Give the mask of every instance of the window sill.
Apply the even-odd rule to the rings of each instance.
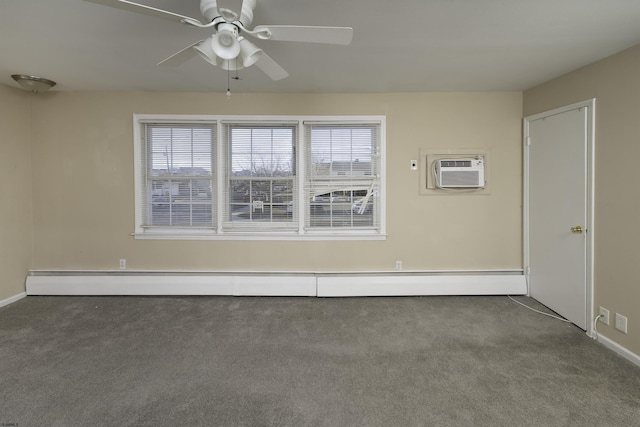
[[[386,240],[387,235],[376,232],[354,232],[352,231],[338,234],[325,232],[300,234],[292,232],[267,232],[258,234],[254,233],[238,232],[212,233],[189,233],[155,232],[147,232],[131,233],[135,240],[219,240],[228,241],[235,240],[258,241],[283,241],[287,240],[292,241],[348,241],[346,240],[379,241]]]

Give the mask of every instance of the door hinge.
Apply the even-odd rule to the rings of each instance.
[[[530,267],[528,265],[525,269],[525,275],[530,275],[531,271]]]
[[[530,136],[526,136],[525,139],[525,144],[526,146],[530,146],[531,144],[531,138]]]

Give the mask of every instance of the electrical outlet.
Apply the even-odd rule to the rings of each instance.
[[[617,313],[616,312],[615,319],[615,328],[622,332],[626,334],[627,332],[627,317],[621,314]]]
[[[126,259],[120,259],[119,262],[119,268],[122,269],[126,269]]]
[[[601,316],[599,319],[599,321],[606,325],[609,325],[609,318],[610,313],[609,310],[601,306],[599,308],[599,315]]]
[[[403,264],[401,260],[397,260],[396,263],[396,270],[398,271],[402,270],[403,266]]]

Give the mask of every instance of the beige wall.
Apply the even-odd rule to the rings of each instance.
[[[598,325],[598,331],[636,353],[640,355],[640,287],[638,283],[636,267],[640,264],[640,228],[636,226],[640,215],[640,189],[638,175],[638,162],[640,158],[640,45],[524,92],[524,115],[529,115],[587,99],[596,98],[595,179],[595,307],[604,306],[611,311],[611,326]],[[623,334],[613,328],[614,311],[628,316],[628,335]]]
[[[396,260],[403,260],[405,270],[460,269],[521,269],[521,134],[522,96],[520,92],[393,94],[234,94],[229,100],[222,94],[124,92],[88,93],[53,93],[32,100],[34,207],[34,269],[117,269],[119,258],[126,258],[130,269],[195,270],[271,270],[326,271],[394,270]],[[162,241],[134,240],[129,234],[134,231],[132,113],[299,115],[387,115],[387,222],[388,240],[384,241],[299,242],[283,241]],[[420,150],[431,148],[474,148],[491,150],[491,195],[419,195],[419,172],[410,170],[410,160],[418,158]]]
[[[0,301],[16,296],[24,292],[24,282],[31,264],[32,234],[31,195],[31,172],[29,126],[29,95],[24,91],[0,85],[0,252]]]

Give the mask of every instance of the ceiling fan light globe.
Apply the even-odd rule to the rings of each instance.
[[[218,39],[219,43],[223,46],[227,48],[231,46],[233,43],[233,39],[231,35],[228,33],[224,32],[222,33],[221,33]]]
[[[239,55],[240,51],[240,45],[238,41],[235,36],[231,32],[225,31],[221,31],[211,37],[211,47],[214,53],[219,57],[223,59],[231,59],[235,58]]]
[[[215,53],[212,48],[211,43],[206,40],[193,47],[196,51],[204,60],[208,62],[212,65],[217,65],[217,58]]]
[[[227,59],[220,61],[220,66],[223,70],[236,71],[245,68],[245,63],[244,65],[241,59],[242,58],[236,58],[232,59]]]
[[[263,53],[263,50],[259,48],[247,39],[241,38],[239,42],[240,46],[240,55],[243,63],[246,68],[254,64],[259,60]]]

